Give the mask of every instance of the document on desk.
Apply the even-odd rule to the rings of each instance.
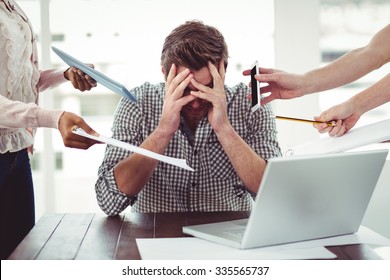
[[[288,249],[275,249],[271,250],[267,248],[258,248],[241,250],[197,238],[189,237],[183,237],[181,238],[152,238],[136,239],[136,241],[142,260],[172,260],[176,259],[185,260],[200,260],[204,259],[213,260],[259,260],[264,259],[268,260],[319,259],[329,259],[336,258],[336,255],[329,251],[324,247],[320,247]]]
[[[53,46],[52,45],[52,50],[66,63],[71,66],[78,68],[104,86],[113,91],[134,102],[137,101],[136,97],[128,90],[127,90],[125,86],[119,83],[100,72],[82,62],[61,50]]]
[[[179,159],[163,155],[138,147],[132,145],[112,138],[100,135],[96,136],[87,133],[82,129],[77,127],[72,132],[76,134],[88,138],[104,143],[128,150],[132,152],[140,154],[157,160],[163,162],[185,169],[185,170],[194,171],[194,169],[188,166],[185,159]]]
[[[361,226],[358,232],[354,234],[319,239],[301,242],[296,242],[287,244],[242,250],[222,245],[201,239],[192,237],[186,238],[152,238],[136,239],[137,245],[142,259],[152,259],[156,260],[161,259],[258,259],[267,259],[271,260],[286,259],[329,259],[337,257],[323,246],[334,246],[352,244],[364,244],[390,246],[390,240],[375,232],[368,228]]]
[[[325,153],[336,153],[358,148],[365,145],[383,142],[384,141],[390,140],[390,119],[354,128],[341,137],[334,137],[326,136],[318,140],[312,141],[298,145],[290,149],[286,153],[287,156],[292,155],[322,154]]]

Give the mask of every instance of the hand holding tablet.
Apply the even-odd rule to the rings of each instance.
[[[66,63],[70,66],[76,67],[88,75],[107,88],[113,91],[134,102],[137,101],[136,97],[121,84],[113,80],[107,76],[100,72],[94,69],[66,53],[53,46],[52,45],[52,50]]]

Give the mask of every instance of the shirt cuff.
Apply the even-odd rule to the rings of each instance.
[[[63,110],[51,109],[46,109],[38,107],[37,116],[37,121],[38,127],[41,127],[54,128],[58,129],[59,120],[61,116],[64,112]]]

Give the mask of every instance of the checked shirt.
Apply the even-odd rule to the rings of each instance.
[[[238,176],[219,142],[217,137],[205,116],[200,122],[194,135],[187,129],[183,118],[179,127],[165,152],[166,156],[184,159],[196,172],[188,171],[166,163],[159,162],[152,176],[148,182],[137,196],[128,196],[120,192],[116,184],[113,172],[114,166],[123,159],[129,156],[131,152],[111,145],[107,145],[103,161],[98,172],[98,178],[95,187],[98,203],[102,210],[108,215],[115,215],[120,213],[129,206],[136,212],[173,212],[196,211],[245,211],[250,210],[254,195],[247,190]],[[231,88],[225,86],[228,105],[228,116],[231,124],[244,141],[259,155],[264,159],[281,156],[281,152],[276,135],[276,125],[270,105],[263,106],[258,110],[251,113],[251,105],[247,97],[250,92],[250,88],[241,83]],[[124,98],[120,102],[115,113],[112,130],[113,138],[138,146],[153,132],[158,125],[163,105],[165,93],[165,83],[156,84],[144,83],[143,85],[132,90],[138,101],[132,102]]]

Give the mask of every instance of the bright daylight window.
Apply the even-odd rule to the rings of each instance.
[[[365,46],[376,32],[381,29],[389,23],[390,15],[390,2],[386,0],[321,0],[320,25],[321,23],[321,37],[320,44],[322,55],[322,63],[324,65],[353,49]],[[363,90],[382,78],[390,72],[390,65],[388,64],[379,69],[352,83],[326,93],[320,95],[320,106],[322,111],[349,98]],[[387,103],[363,115],[356,126],[359,126],[390,118],[390,103]]]

